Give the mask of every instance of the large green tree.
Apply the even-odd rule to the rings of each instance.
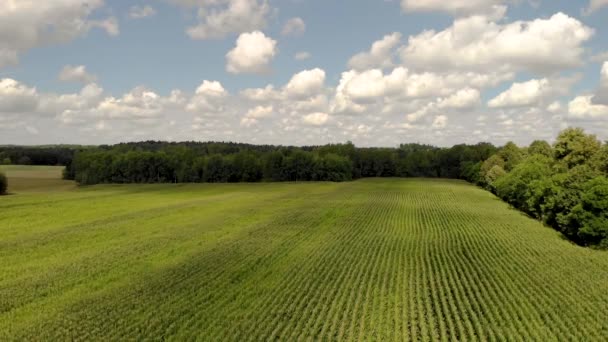
[[[556,159],[564,162],[570,168],[587,163],[594,155],[600,151],[601,147],[601,143],[595,135],[587,134],[580,128],[569,128],[562,131],[558,136],[554,146],[554,151]]]

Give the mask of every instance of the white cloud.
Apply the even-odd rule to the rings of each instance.
[[[310,70],[305,70],[294,75],[285,87],[286,96],[294,98],[307,98],[319,92],[323,88],[325,80],[326,74],[324,70],[317,68]]]
[[[577,20],[562,13],[558,13],[547,19],[538,19],[531,21],[518,21],[503,25],[491,21],[483,16],[475,16],[455,20],[452,26],[443,31],[438,32],[431,30],[409,38],[408,45],[401,49],[401,58],[405,64],[420,69],[435,70],[462,70],[484,72],[507,72],[528,71],[536,73],[547,73],[575,67],[581,65],[584,51],[582,44],[592,37],[594,30]]]
[[[261,31],[253,31],[255,32],[241,34],[237,39],[235,48],[228,52],[226,56],[227,63],[225,68],[228,72],[236,74],[243,73],[263,73],[269,71],[269,64],[277,53],[276,41],[266,36]]]
[[[59,80],[65,82],[74,82],[88,84],[96,81],[97,77],[95,75],[88,73],[84,65],[75,66],[67,65],[61,71],[58,77]]]
[[[433,123],[432,122],[432,127],[436,129],[442,129],[446,127],[448,122],[448,120],[447,116],[443,115],[438,115],[440,116],[435,117]]]
[[[571,84],[578,80],[578,76],[573,78],[549,79],[545,78],[541,79],[533,79],[526,82],[518,83],[513,83],[511,87],[488,102],[489,108],[510,108],[542,105],[547,100],[557,95],[565,95],[569,91]]]
[[[563,110],[562,105],[559,101],[558,101],[556,101],[547,106],[547,111],[554,114],[558,113]]]
[[[497,108],[520,107],[534,105],[538,103],[541,98],[551,91],[549,80],[545,78],[541,79],[535,79],[521,83],[514,83],[510,88],[488,102],[488,106],[492,108]]]
[[[148,17],[153,16],[156,14],[156,10],[152,7],[148,5],[143,6],[139,6],[135,5],[137,6],[132,6],[129,11],[129,16],[134,19],[140,19]]]
[[[220,39],[225,37],[229,34],[245,32],[264,29],[267,25],[268,18],[271,13],[271,9],[267,0],[205,0],[201,1],[173,1],[188,6],[199,6],[198,15],[199,22],[198,25],[188,28],[187,33],[193,39]]]
[[[120,98],[109,97],[103,100],[96,109],[100,116],[111,119],[124,119],[153,118],[159,116],[162,112],[163,107],[160,96],[154,92],[143,87],[137,87],[125,94]]]
[[[241,91],[241,95],[248,99],[252,101],[265,102],[277,100],[283,97],[280,91],[275,90],[274,86],[269,85],[264,88],[251,88]]]
[[[298,17],[296,17],[288,20],[283,27],[282,32],[281,30],[281,35],[286,36],[296,36],[301,35],[305,32],[306,28],[306,25],[303,19]]]
[[[67,123],[74,121],[75,117],[81,116],[82,112],[89,112],[94,108],[103,100],[103,89],[94,83],[89,83],[82,88],[79,93],[73,94],[65,94],[59,95],[49,94],[45,94],[41,97],[39,109],[39,113],[50,115],[58,115],[61,119],[62,122]]]
[[[448,98],[443,100],[446,107],[473,106],[478,99],[477,89],[495,85],[512,77],[511,74],[498,75],[494,74],[483,75],[471,72],[463,73],[448,73],[440,74],[427,72],[421,73],[414,73],[403,67],[398,67],[386,75],[379,69],[374,69],[358,72],[353,70],[343,73],[336,94],[332,108],[333,112],[345,112],[360,113],[366,110],[364,104],[376,103],[382,101],[389,105],[397,101],[437,97]]]
[[[266,118],[272,115],[273,111],[273,106],[255,106],[257,107],[251,109],[247,112],[246,117],[256,119]]]
[[[302,118],[303,122],[309,125],[317,126],[321,126],[327,123],[329,119],[329,115],[327,113],[315,112],[317,113],[313,113],[306,115]]]
[[[28,0],[10,1],[0,1],[0,62],[0,67],[17,64],[21,53],[35,47],[51,44],[65,43],[84,35],[93,27],[101,27],[111,34],[118,33],[118,25],[114,18],[94,21],[90,19],[91,14],[104,6],[104,0],[77,0],[43,1]]]
[[[220,112],[223,110],[226,99],[229,95],[220,82],[204,80],[200,86],[196,90],[195,94],[190,100],[186,107],[187,110],[194,112],[201,112],[207,114],[215,114]]]
[[[570,118],[577,119],[589,119],[608,118],[608,106],[604,105],[594,104],[592,102],[593,95],[588,95],[586,96],[581,96],[577,97],[569,103],[568,110]]]
[[[360,71],[372,68],[379,68],[384,69],[394,66],[393,57],[395,47],[400,43],[401,33],[396,32],[385,36],[380,40],[373,43],[369,52],[364,52],[357,54],[350,59],[348,63],[349,68]]]
[[[586,15],[590,15],[594,12],[602,8],[603,7],[608,6],[608,0],[590,0],[589,4],[587,8],[583,10],[583,14]]]
[[[438,107],[442,109],[448,108],[453,109],[469,109],[474,107],[480,104],[480,94],[479,90],[471,88],[465,88],[446,98],[439,100]]]
[[[401,0],[401,6],[404,12],[427,12],[440,11],[449,13],[458,16],[474,14],[487,14],[499,12],[504,12],[505,8],[502,4],[509,2],[508,0],[452,0],[448,1],[440,0]]]
[[[257,106],[248,110],[245,116],[241,119],[240,124],[243,126],[250,127],[258,123],[260,119],[268,118],[268,117],[272,116],[274,110],[273,106]]]
[[[311,58],[311,54],[309,52],[303,51],[295,54],[294,59],[300,61],[305,60]]]
[[[4,79],[0,79],[0,113],[23,113],[32,112],[37,109],[39,102],[39,96],[35,88],[30,88],[23,84],[13,79],[6,78]]]

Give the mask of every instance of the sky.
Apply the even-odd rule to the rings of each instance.
[[[552,141],[561,129],[575,125],[608,141],[608,0],[176,0],[0,0],[0,144],[107,144],[140,140],[194,141],[230,141],[260,144],[313,145],[351,141],[360,146],[392,146],[414,142],[444,146],[485,141],[499,145],[512,141],[524,146],[537,139]]]

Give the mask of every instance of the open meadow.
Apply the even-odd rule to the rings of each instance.
[[[583,340],[608,341],[608,253],[572,245],[555,231],[521,214],[489,193],[461,181],[413,179],[370,179],[341,183],[308,183],[105,185],[76,188],[73,183],[59,180],[57,170],[11,167],[6,170],[13,195],[0,197],[0,340],[204,340],[208,341],[275,340],[512,340],[516,341]]]
[[[44,192],[61,191],[75,188],[75,183],[71,181],[67,181],[62,179],[63,166],[43,166],[21,165],[0,165],[0,172],[5,174],[10,180],[8,191],[10,193]]]

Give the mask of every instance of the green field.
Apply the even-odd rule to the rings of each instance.
[[[75,186],[74,182],[62,180],[62,174],[64,167],[60,166],[34,166],[12,165],[0,165],[0,172],[4,173],[10,180],[8,189],[9,193],[44,192],[67,190],[74,188]]]
[[[371,179],[345,183],[291,183],[164,185],[111,185],[77,188],[68,182],[48,192],[21,192],[0,198],[0,340],[204,340],[208,341],[247,340],[511,340],[515,341],[586,340],[608,341],[608,253],[578,247],[563,239],[558,233],[520,214],[487,192],[459,181],[431,180]],[[10,182],[19,171],[8,172]]]

